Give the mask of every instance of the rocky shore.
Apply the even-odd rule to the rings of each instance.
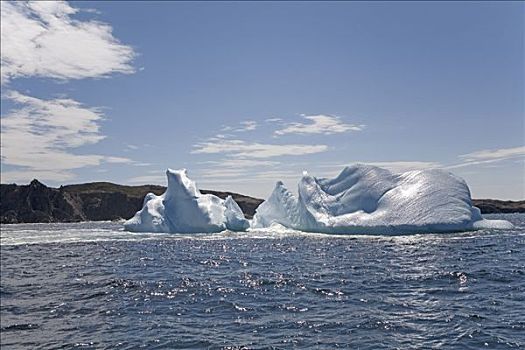
[[[473,199],[473,205],[479,208],[483,214],[500,213],[525,213],[525,201],[508,201],[488,199]]]
[[[104,182],[99,182],[62,186],[58,188],[49,187],[34,179],[29,185],[0,184],[0,223],[71,222],[127,219],[133,216],[141,207],[145,195],[149,192],[159,195],[165,191],[165,187],[155,185],[127,186]],[[481,213],[500,213],[525,212],[525,201],[506,201],[487,199],[474,199],[473,204],[481,209]],[[235,193],[206,190],[202,190],[201,193],[210,193],[224,199],[229,195],[238,203],[247,218],[251,218],[254,214],[256,209],[263,200]]]
[[[71,222],[127,219],[133,216],[142,206],[144,196],[150,192],[160,195],[165,191],[165,187],[153,185],[133,186],[127,186],[104,182],[99,182],[62,186],[58,188],[48,187],[37,180],[33,180],[29,185],[0,184],[0,223]],[[201,190],[203,194],[210,193],[224,199],[229,195],[238,203],[247,218],[251,218],[262,200],[235,193]]]

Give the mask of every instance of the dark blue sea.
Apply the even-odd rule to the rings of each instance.
[[[286,349],[293,348],[412,349],[432,348],[451,349],[504,349],[525,347],[525,214],[487,215],[486,217],[508,219],[516,225],[516,230],[397,236],[347,236],[305,233],[284,230],[192,235],[138,234],[123,232],[120,223],[35,224],[3,225],[1,235],[1,349],[180,349]]]

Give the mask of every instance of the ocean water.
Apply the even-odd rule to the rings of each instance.
[[[123,232],[119,223],[37,224],[3,225],[1,235],[1,349],[129,349],[192,348],[261,349],[316,348],[389,349],[432,348],[455,349],[501,349],[525,347],[525,214],[507,214],[486,216],[507,219],[516,225],[516,230],[397,236],[349,236],[303,233],[289,230],[191,235],[140,234]]]

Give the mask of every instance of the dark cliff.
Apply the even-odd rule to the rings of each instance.
[[[525,201],[507,201],[488,199],[473,199],[473,205],[479,208],[483,214],[495,213],[525,213]]]
[[[34,179],[29,185],[0,184],[0,223],[65,222],[110,220],[125,219],[132,217],[141,207],[145,195],[150,192],[157,194],[162,194],[166,187],[153,185],[135,186],[126,186],[105,182],[100,182],[63,186],[56,188],[48,187]],[[237,202],[247,217],[251,218],[262,200],[242,195],[236,193],[201,190],[201,192],[213,194],[221,198],[226,198],[229,194]]]

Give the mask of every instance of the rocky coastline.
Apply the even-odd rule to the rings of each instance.
[[[48,187],[35,179],[28,185],[0,184],[0,223],[4,224],[19,223],[34,223],[94,221],[127,219],[133,216],[142,206],[144,196],[150,192],[160,195],[165,191],[165,187],[156,185],[128,186],[120,185],[107,182],[99,182],[62,186],[58,188]],[[255,212],[256,207],[264,200],[242,195],[237,193],[202,190],[203,194],[210,193],[224,199],[229,195],[238,203],[247,218],[251,218]]]
[[[49,187],[35,179],[28,185],[0,184],[0,223],[4,224],[21,223],[36,223],[94,221],[127,219],[133,216],[141,207],[145,195],[150,192],[160,195],[165,191],[165,187],[156,185],[128,186],[115,184],[107,182],[99,182],[62,186],[58,188]],[[525,212],[525,201],[507,201],[488,199],[474,199],[473,204],[479,208],[483,214]],[[229,195],[238,203],[247,218],[252,218],[256,209],[263,200],[236,193],[202,190],[201,193],[210,193],[224,199]]]

